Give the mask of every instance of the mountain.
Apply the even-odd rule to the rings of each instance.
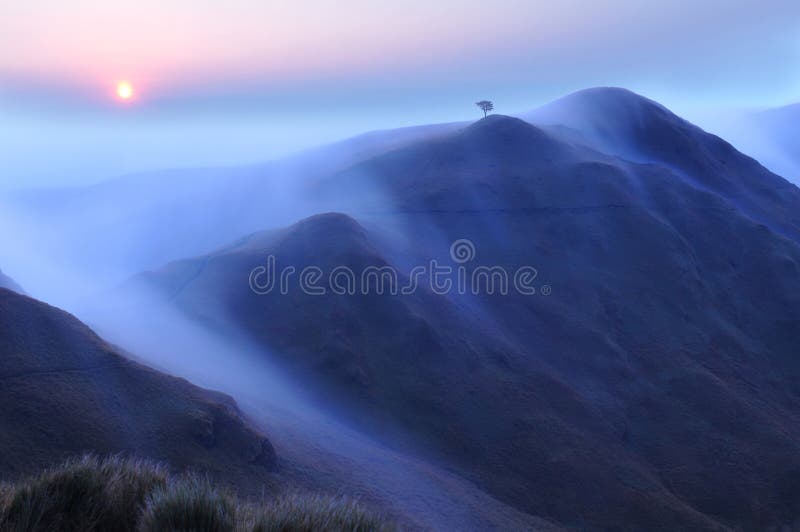
[[[369,133],[270,163],[228,168],[175,169],[129,176],[91,186],[71,189],[23,191],[4,199],[0,216],[0,237],[32,243],[26,254],[7,266],[26,272],[19,281],[34,293],[49,293],[51,301],[71,306],[67,287],[85,282],[113,284],[134,273],[184,257],[205,254],[245,234],[282,225],[324,211],[364,212],[381,206],[380,187],[364,190],[344,188],[347,182],[364,184],[365,180],[336,179],[335,194],[315,195],[315,184],[367,162],[420,143],[427,144],[462,130],[466,124],[452,123]],[[716,140],[654,102],[622,89],[600,88],[582,91],[520,116],[563,144],[595,150],[637,162],[667,165],[695,185],[743,202],[738,207],[762,224],[770,208],[782,208],[782,217],[796,229],[798,215],[792,212],[797,192],[720,139]],[[45,268],[50,255],[42,256],[42,249],[59,258],[59,268]],[[745,191],[739,185],[746,179],[752,180]],[[56,239],[50,229],[56,224],[60,229]]]
[[[279,230],[256,233],[207,255],[179,261],[137,277],[133,284],[155,290],[188,315],[214,329],[244,331],[325,404],[393,443],[439,459],[497,498],[521,510],[575,529],[760,529],[794,522],[800,512],[800,364],[794,354],[800,338],[800,237],[797,221],[800,191],[720,139],[697,128],[649,100],[618,89],[601,89],[575,95],[576,116],[563,115],[564,128],[541,127],[513,117],[492,116],[450,133],[382,153],[311,181],[307,190],[326,205],[361,206],[355,217],[334,213],[315,216]],[[414,293],[394,296],[369,293],[309,295],[297,288],[257,295],[247,279],[273,255],[279,268],[315,266],[327,274],[339,265],[360,273],[370,266],[395,268],[403,285],[415,265],[461,265],[470,280],[478,266],[498,266],[511,273],[526,265],[535,268],[536,294],[436,293],[426,277]],[[475,251],[466,262],[453,262],[450,243],[468,238]],[[361,191],[358,198],[343,198],[341,191]]]
[[[796,209],[800,196],[800,189],[784,179],[770,172],[755,160],[741,153],[725,140],[710,134],[677,116],[661,105],[624,89],[614,88],[596,88],[577,92],[525,115],[525,119],[535,123],[551,123],[563,125],[578,131],[583,139],[607,153],[637,162],[658,164],[672,169],[688,180],[693,187],[720,195],[735,203],[738,209],[762,223],[781,223],[774,228],[796,240],[800,231],[800,213]]]
[[[0,399],[3,405],[0,418],[0,473],[5,480],[16,478],[83,452],[104,454],[127,453],[165,461],[178,470],[189,468],[205,472],[245,492],[260,493],[277,463],[271,443],[245,420],[231,397],[201,389],[183,380],[168,376],[131,361],[72,316],[60,310],[0,287]]]
[[[18,284],[14,282],[14,280],[3,274],[2,270],[0,270],[0,289],[5,288],[14,291],[18,293],[25,293],[22,289]]]

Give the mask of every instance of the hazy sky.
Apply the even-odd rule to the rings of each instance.
[[[627,86],[688,115],[726,107],[769,107],[800,100],[800,5],[799,1],[673,0],[545,1],[410,0],[389,2],[358,0],[128,0],[0,0],[0,158],[4,164],[0,187],[93,181],[125,172],[170,166],[258,161],[301,147],[370,129],[477,117],[474,100],[492,98],[499,113],[524,111],[573,90],[598,85]],[[122,104],[113,94],[119,80],[128,80],[136,91],[132,101]]]

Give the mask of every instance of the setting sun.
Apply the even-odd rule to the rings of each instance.
[[[133,95],[133,88],[131,84],[125,81],[118,83],[116,92],[119,98],[123,100],[129,100]]]

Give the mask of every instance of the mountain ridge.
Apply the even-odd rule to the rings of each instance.
[[[307,161],[299,156],[285,160],[237,168],[182,170],[151,174],[144,181],[129,179],[75,190],[29,193],[9,200],[20,216],[15,232],[60,256],[63,271],[93,271],[92,280],[114,285],[135,273],[185,257],[205,254],[246,234],[287,224],[317,212],[386,210],[385,195],[392,183],[374,183],[358,172],[381,171],[377,161],[395,159],[410,151],[472,137],[473,147],[465,144],[459,156],[468,161],[472,150],[480,150],[482,122],[477,121],[373,132],[309,151]],[[698,152],[695,145],[707,145],[712,139],[659,105],[627,90],[598,88],[566,97],[583,101],[584,113],[597,116],[615,142],[604,142],[591,135],[597,121],[581,120],[567,109],[550,114],[564,120],[545,120],[534,111],[518,115],[538,128],[541,142],[537,144],[539,151],[570,150],[579,154],[578,159],[616,165],[620,156],[635,163],[660,165],[696,187],[707,189],[734,202],[745,201],[740,207],[761,224],[769,219],[769,209],[780,209],[783,225],[776,228],[795,240],[800,234],[800,216],[791,212],[800,192],[719,142],[709,153]],[[58,270],[43,279],[17,279],[36,293],[56,292],[73,278],[57,279]],[[649,110],[644,116],[656,115],[655,127],[668,132],[662,140],[642,129],[644,141],[631,140],[642,107]],[[467,198],[448,198],[455,183],[443,183],[429,208],[455,208]],[[657,146],[673,144],[675,140],[688,155],[682,163],[673,152],[660,153]],[[469,193],[481,195],[495,193],[487,175]],[[45,218],[62,227],[60,239],[52,239]],[[618,102],[624,112],[608,113],[604,101]],[[489,171],[504,164],[497,160],[481,163]],[[562,99],[539,108],[559,110]],[[497,144],[496,156],[514,147]],[[366,190],[349,190],[348,183],[367,186]],[[125,244],[131,241],[148,243],[135,248]],[[423,172],[430,170],[421,165],[408,171]],[[53,301],[63,305],[75,302],[58,299]],[[499,199],[492,208],[506,208]],[[114,210],[105,208],[109,204],[120,205]],[[488,124],[499,119],[490,114]],[[43,256],[30,259],[45,262]],[[736,167],[736,174],[725,170]],[[408,175],[401,182],[411,183]],[[433,158],[431,164],[443,163]],[[562,158],[554,152],[551,158]]]

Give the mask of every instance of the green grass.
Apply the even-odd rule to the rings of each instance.
[[[366,510],[359,504],[346,498],[299,494],[284,496],[258,503],[238,499],[235,495],[216,488],[206,479],[194,475],[170,476],[163,466],[144,460],[113,457],[102,459],[92,456],[85,456],[14,484],[0,484],[0,530],[11,532],[98,532],[112,530],[122,532],[282,532],[343,531],[359,532],[395,530],[394,526]]]

